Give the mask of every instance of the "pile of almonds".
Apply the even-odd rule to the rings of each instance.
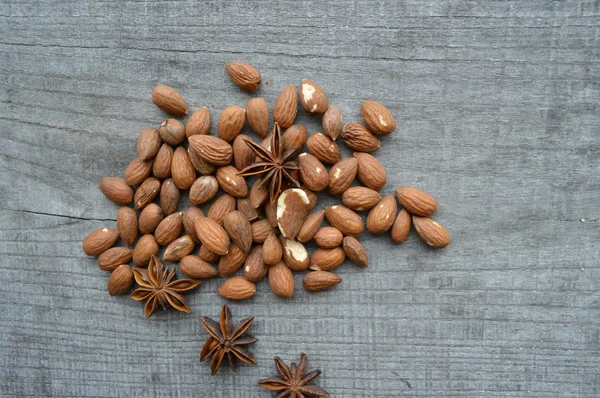
[[[281,92],[272,109],[273,120],[285,131],[281,138],[282,151],[297,150],[297,169],[294,178],[302,183],[300,189],[284,182],[281,194],[271,202],[266,186],[247,180],[238,173],[255,161],[255,154],[245,141],[251,137],[241,133],[247,121],[250,128],[262,141],[261,145],[270,151],[269,108],[263,97],[251,98],[244,108],[235,105],[225,108],[218,119],[217,136],[210,135],[211,127],[210,112],[206,107],[194,111],[185,124],[174,118],[166,119],[158,129],[146,128],[140,132],[137,142],[138,157],[129,164],[123,178],[107,177],[100,180],[99,187],[106,197],[121,207],[117,214],[117,227],[94,230],[83,240],[83,251],[89,256],[98,256],[98,267],[112,273],[108,281],[109,295],[122,295],[130,290],[134,281],[130,263],[137,267],[147,267],[152,257],[164,246],[163,261],[179,263],[179,271],[193,279],[228,277],[217,290],[218,294],[230,300],[248,299],[256,293],[256,283],[267,276],[273,292],[279,297],[292,297],[295,288],[292,271],[309,271],[303,277],[303,287],[310,291],[324,290],[341,282],[341,278],[331,271],[342,264],[346,258],[362,267],[368,267],[367,253],[357,238],[364,232],[365,224],[357,212],[368,211],[365,228],[374,235],[390,231],[392,240],[400,244],[406,239],[413,224],[417,233],[428,245],[438,248],[450,244],[450,236],[443,226],[429,218],[436,211],[437,203],[433,197],[417,188],[398,187],[393,195],[380,196],[387,179],[385,167],[371,154],[380,148],[380,138],[393,132],[396,127],[395,120],[386,107],[375,101],[363,101],[361,109],[362,124],[352,122],[343,124],[340,108],[329,104],[325,92],[313,80],[303,79],[297,92],[296,86],[290,85]],[[174,116],[185,116],[188,112],[187,104],[175,89],[160,84],[152,91],[152,100],[158,107]],[[253,92],[261,86],[261,75],[255,68],[245,63],[233,62],[225,66],[229,76],[242,89]],[[307,134],[306,126],[294,124],[299,101],[305,112],[322,115],[323,133]],[[342,203],[317,210],[318,192],[326,190],[332,195],[341,195]],[[340,134],[344,143],[356,153],[344,160],[336,141]],[[181,191],[189,189],[190,208],[178,212]],[[319,248],[309,256],[305,244],[314,240]],[[207,210],[198,207],[214,200]],[[125,246],[114,246],[120,237]],[[357,177],[362,185],[352,186]],[[231,276],[243,268],[243,275]],[[330,226],[322,226],[325,218]],[[301,153],[305,145],[308,151]]]

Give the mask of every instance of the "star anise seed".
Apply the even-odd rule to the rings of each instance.
[[[329,394],[322,388],[314,384],[307,384],[320,375],[321,371],[317,369],[311,372],[307,373],[306,372],[308,362],[306,354],[302,352],[300,364],[297,368],[295,363],[292,363],[290,369],[281,361],[279,357],[274,357],[276,367],[280,377],[274,377],[265,379],[258,382],[259,385],[271,391],[280,391],[276,398],[291,398],[320,397],[329,398]]]

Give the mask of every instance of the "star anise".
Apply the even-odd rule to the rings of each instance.
[[[272,391],[281,391],[275,398],[287,398],[324,397],[329,398],[329,394],[322,388],[314,384],[307,384],[320,375],[321,371],[317,369],[307,374],[306,370],[308,362],[306,354],[302,352],[300,364],[297,368],[295,363],[292,363],[290,369],[281,361],[279,357],[274,357],[276,367],[280,377],[275,377],[269,378],[259,381],[259,385]]]
[[[221,311],[219,323],[207,317],[200,317],[201,322],[206,330],[210,335],[203,347],[201,351],[200,360],[203,361],[212,355],[211,368],[211,376],[216,373],[224,357],[227,356],[230,366],[234,371],[236,370],[235,361],[236,357],[242,361],[249,364],[257,364],[253,354],[248,351],[246,345],[251,344],[257,341],[254,337],[244,334],[254,321],[254,317],[243,319],[234,329],[232,321],[232,316],[228,306],[224,305]]]
[[[156,256],[152,256],[147,271],[143,270],[133,269],[135,280],[140,287],[133,292],[131,296],[134,300],[139,301],[146,299],[145,314],[147,319],[157,311],[159,303],[164,310],[168,305],[180,311],[189,313],[190,311],[187,300],[180,294],[193,289],[198,286],[201,282],[188,279],[172,280],[175,275],[175,268],[164,267],[162,262]]]
[[[293,158],[297,155],[298,151],[294,149],[290,149],[283,153],[281,138],[281,134],[279,124],[275,123],[270,143],[270,148],[266,149],[261,145],[254,142],[250,139],[244,138],[245,142],[253,151],[260,161],[254,163],[240,171],[239,175],[246,177],[254,175],[261,176],[260,185],[269,183],[269,191],[271,203],[276,200],[281,190],[282,182],[284,177],[291,183],[300,189],[300,184],[290,173],[289,171],[298,170],[298,166],[291,162]]]

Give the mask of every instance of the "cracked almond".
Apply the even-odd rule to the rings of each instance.
[[[283,191],[280,195],[277,201],[277,209],[276,213],[277,217],[277,224],[283,237],[290,239],[295,239],[297,236],[309,211],[308,206],[309,200],[306,194],[302,189],[297,188],[293,188]]]
[[[310,261],[307,250],[303,244],[295,240],[286,239],[282,237],[280,239],[283,251],[282,256],[285,263],[291,270],[296,271],[301,271],[305,270],[309,267]]]

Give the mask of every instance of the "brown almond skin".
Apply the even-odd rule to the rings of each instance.
[[[99,268],[105,271],[112,271],[122,264],[126,264],[130,262],[132,258],[133,250],[125,247],[112,247],[101,254],[98,258],[98,264]]]
[[[89,256],[97,256],[101,254],[113,246],[116,242],[119,236],[117,229],[107,228],[102,228],[93,231],[88,234],[82,243],[82,247],[85,254]]]
[[[219,138],[220,138],[227,142],[232,142],[241,131],[244,126],[246,118],[245,112],[246,112],[244,108],[237,106],[229,106],[223,110],[218,120],[218,125],[217,129]]]
[[[282,254],[283,260],[290,269],[294,271],[302,271],[307,269],[310,264],[310,260],[306,249],[303,244],[297,241],[293,240],[286,239],[281,237],[280,240],[282,247],[283,252]]]
[[[148,177],[137,189],[134,196],[134,209],[137,210],[143,209],[145,207],[154,200],[159,193],[161,188],[161,183],[157,178],[153,177]]]
[[[278,227],[277,216],[277,201],[274,202],[268,201],[264,204],[263,208],[265,215],[266,218],[273,227],[274,228]]]
[[[251,297],[255,294],[256,290],[255,284],[251,282],[240,276],[236,276],[226,280],[221,284],[217,290],[217,293],[223,297],[230,300],[243,300],[247,299]]]
[[[171,165],[174,151],[169,145],[165,143],[160,148],[157,154],[154,159],[152,167],[152,173],[156,178],[163,179],[169,178],[171,175]]]
[[[206,245],[202,245],[199,250],[198,254],[201,259],[207,262],[211,263],[218,262],[221,256],[211,251]]]
[[[342,132],[343,128],[343,119],[341,111],[338,107],[334,105],[330,105],[327,110],[323,116],[322,121],[322,125],[324,133],[330,137],[334,142]]]
[[[245,180],[243,176],[238,175],[238,171],[235,167],[231,166],[224,166],[217,169],[216,176],[218,182],[221,189],[234,197],[245,197],[248,193],[248,188]]]
[[[438,205],[436,200],[430,195],[424,191],[409,187],[401,187],[396,189],[396,196],[401,205],[410,213],[413,215],[421,217],[427,217],[433,214],[436,210]]]
[[[391,230],[391,236],[393,241],[397,243],[401,243],[405,241],[409,234],[411,226],[411,214],[404,208],[399,211]]]
[[[194,135],[188,138],[189,148],[208,163],[218,166],[228,165],[232,159],[233,153],[232,147],[225,141],[218,137],[207,135]]]
[[[342,195],[342,201],[344,205],[352,210],[357,211],[369,210],[375,206],[381,200],[381,195],[376,191],[367,187],[355,186],[356,187],[351,187],[345,190]]]
[[[362,267],[368,267],[368,257],[366,252],[364,248],[356,238],[350,236],[346,236],[343,240],[342,246],[347,258],[351,261],[358,265]]]
[[[184,257],[180,260],[179,267],[182,273],[191,278],[196,279],[206,279],[215,277],[218,275],[218,271],[209,263],[201,259],[199,256],[189,255]]]
[[[228,253],[222,256],[219,260],[219,264],[218,271],[220,276],[223,277],[229,276],[239,270],[244,263],[248,254],[233,243],[232,243],[229,248]]]
[[[239,211],[232,211],[225,215],[223,219],[223,227],[228,234],[232,242],[236,244],[240,249],[247,253],[250,249],[252,244],[252,232],[251,225],[247,218]]]
[[[341,231],[344,235],[355,236],[360,236],[364,230],[364,225],[360,216],[351,210],[343,206],[337,205],[330,206],[325,209],[325,216],[330,225],[335,227]]]
[[[246,117],[250,127],[259,137],[264,138],[269,134],[269,109],[267,103],[264,98],[260,97],[252,98],[246,103]]]
[[[189,148],[188,148],[187,152],[191,163],[196,171],[201,175],[208,175],[213,174],[217,167],[209,163]]]
[[[269,197],[268,184],[261,184],[262,179],[257,179],[253,184],[250,191],[249,198],[253,207],[258,208],[262,206],[267,201]]]
[[[387,174],[384,166],[374,157],[368,153],[356,152],[353,156],[358,160],[357,178],[367,187],[377,191],[385,185],[387,180]]]
[[[236,202],[236,198],[227,194],[223,194],[217,198],[210,207],[206,216],[212,219],[221,224],[225,215],[235,210]]]
[[[186,137],[185,132],[185,128],[182,122],[176,119],[169,118],[162,123],[159,128],[160,138],[165,142],[170,145],[176,146],[180,144]]]
[[[193,250],[195,246],[193,241],[190,236],[186,235],[175,240],[168,245],[165,250],[163,257],[163,261],[175,262],[180,261],[184,257],[190,254]]]
[[[201,204],[205,203],[209,201],[215,196],[218,191],[219,187],[217,180],[214,176],[209,175],[207,176],[202,176],[195,180],[190,189],[189,196],[189,200],[191,204]]]
[[[237,208],[241,213],[245,215],[249,222],[253,222],[259,218],[259,212],[252,205],[248,196],[244,198],[237,198]]]
[[[314,239],[318,246],[325,249],[332,249],[341,245],[343,238],[343,234],[337,228],[331,227],[323,227],[314,235]]]
[[[285,129],[292,125],[296,117],[298,104],[298,95],[295,86],[291,85],[282,90],[273,107],[273,118],[275,122],[279,124],[280,128]]]
[[[369,231],[374,234],[380,234],[389,230],[392,226],[396,218],[397,210],[397,203],[395,197],[392,195],[385,195],[376,206],[371,209],[367,218],[366,224]]]
[[[149,234],[155,231],[157,227],[164,218],[164,212],[157,204],[151,203],[143,209],[140,214],[139,219],[139,229],[142,234]]]
[[[309,210],[312,210],[316,205],[318,201],[318,194],[309,189],[304,185],[301,188],[304,190],[307,195],[309,199]]]
[[[319,210],[308,215],[302,226],[298,235],[297,240],[304,243],[308,242],[313,239],[314,236],[319,229],[323,221],[324,217],[324,210]]]
[[[122,205],[126,205],[132,202],[134,194],[132,187],[123,179],[114,177],[105,177],[100,180],[98,185],[103,194],[110,200],[117,204]]]
[[[324,91],[320,86],[310,79],[305,78],[301,81],[300,88],[300,102],[304,110],[309,113],[321,114],[325,113],[328,108],[328,102],[327,97]]]
[[[317,158],[310,154],[306,153],[303,153],[298,156],[298,163],[302,180],[308,189],[318,192],[328,187],[329,183],[329,176],[327,170],[321,162]]]
[[[147,267],[149,263],[152,256],[157,254],[159,250],[159,247],[153,235],[147,234],[141,237],[134,248],[132,257],[134,265],[141,267]]]
[[[157,85],[152,92],[152,99],[153,103],[164,111],[173,115],[180,116],[186,115],[188,111],[187,105],[179,93],[174,88],[164,85]]]
[[[395,120],[387,108],[378,102],[369,100],[362,101],[361,110],[361,116],[365,125],[373,134],[380,135],[387,135],[391,133],[395,130],[396,126]]]
[[[346,145],[353,150],[363,152],[372,152],[377,151],[380,147],[380,143],[379,139],[364,127],[357,123],[351,122],[344,125],[342,132],[342,138]]]
[[[335,285],[339,284],[342,280],[340,277],[330,272],[324,271],[312,271],[304,275],[303,280],[303,287],[308,291],[319,291],[327,289]]]
[[[171,173],[173,181],[177,187],[184,190],[189,188],[192,185],[196,178],[196,172],[189,158],[186,149],[180,146],[175,150],[172,161],[171,168]]]
[[[439,223],[429,218],[413,216],[412,219],[413,224],[417,233],[423,240],[426,243],[430,246],[436,248],[441,248],[447,246],[451,241],[450,233]]]
[[[310,258],[310,269],[317,270],[328,271],[337,267],[342,264],[345,258],[345,254],[344,250],[340,247],[336,247],[332,249],[326,249],[320,248],[313,252]]]
[[[328,164],[335,164],[341,160],[342,156],[338,145],[327,135],[320,133],[316,133],[309,137],[306,143],[307,148],[310,153],[322,162]]]
[[[196,244],[199,244],[200,242],[195,230],[195,220],[196,218],[205,216],[203,212],[199,207],[191,206],[185,211],[183,219],[184,229],[187,235],[189,235]]]
[[[304,191],[298,188],[291,189],[287,189],[281,193],[277,201],[277,224],[282,236],[289,239],[295,239],[297,236],[309,211],[308,207],[309,201]]]
[[[226,64],[226,70],[232,81],[241,88],[250,92],[254,92],[260,88],[261,80],[261,76],[259,71],[251,65],[243,62],[231,62]]]
[[[154,158],[158,152],[162,144],[159,132],[153,128],[147,128],[140,131],[137,142],[137,149],[138,157],[143,160],[149,160]]]
[[[292,298],[294,291],[294,280],[293,275],[291,271],[284,262],[280,262],[275,265],[270,266],[268,273],[269,282],[272,290],[278,297],[285,298]]]
[[[132,246],[137,238],[138,224],[138,219],[137,214],[135,210],[129,207],[123,207],[120,208],[117,214],[117,228],[119,232],[119,235],[123,241],[127,246]]]
[[[281,261],[282,257],[282,247],[280,241],[277,236],[275,232],[271,232],[263,244],[263,257],[265,264],[270,265],[274,265]]]
[[[180,191],[170,178],[163,181],[160,191],[160,203],[161,207],[166,215],[170,215],[176,211],[180,198]]]
[[[144,161],[139,158],[135,158],[135,159],[131,161],[124,173],[124,178],[127,183],[132,186],[139,185],[149,177],[152,172],[152,160]]]
[[[263,279],[267,275],[269,267],[264,262],[263,253],[263,249],[262,245],[257,245],[251,249],[246,259],[244,267],[244,278],[252,282],[257,282]]]
[[[195,135],[207,135],[210,131],[211,125],[210,110],[206,107],[202,107],[193,113],[191,117],[188,120],[185,126],[185,133],[187,137]]]
[[[344,193],[351,185],[357,175],[358,161],[354,158],[347,158],[340,161],[330,168],[329,177],[330,182],[329,187],[329,193],[333,195],[338,195]]]
[[[255,222],[251,224],[252,238],[254,243],[263,243],[269,235],[273,230],[273,228],[267,219],[262,219]]]
[[[134,279],[132,270],[130,266],[126,264],[121,264],[112,272],[108,280],[107,285],[107,289],[110,296],[119,296],[124,294],[128,292],[133,284]]]
[[[247,145],[245,140],[252,140],[247,135],[243,134],[239,134],[234,140],[232,147],[235,166],[238,171],[241,171],[252,164],[255,158],[255,155],[252,149]]]
[[[213,252],[219,255],[225,255],[229,251],[230,239],[227,233],[219,223],[212,219],[207,217],[200,217],[195,220],[195,227],[196,233],[203,246],[205,246]]]
[[[155,230],[154,235],[157,243],[161,246],[166,246],[182,235],[183,229],[183,212],[178,212],[170,215],[162,220]]]
[[[284,153],[289,150],[301,151],[303,147],[307,140],[307,130],[305,126],[300,124],[294,124],[285,130],[281,137],[282,149]]]

